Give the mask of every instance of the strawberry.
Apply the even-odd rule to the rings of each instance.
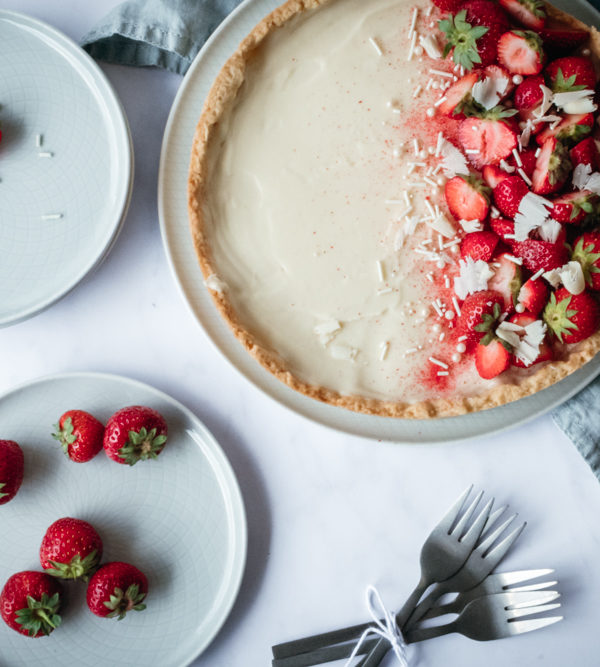
[[[598,195],[588,190],[582,190],[559,195],[552,199],[553,207],[550,213],[552,218],[562,223],[579,224],[590,214],[596,210],[598,203]]]
[[[15,497],[22,483],[24,475],[24,457],[23,452],[20,447],[16,442],[9,440],[0,440],[0,505],[6,504]]]
[[[561,189],[572,171],[572,166],[570,160],[568,151],[565,145],[554,137],[550,137],[543,144],[537,159],[535,169],[532,178],[532,189],[534,193],[542,195],[554,193]]]
[[[557,126],[553,128],[549,124],[543,131],[536,135],[536,141],[541,146],[549,137],[555,137],[567,145],[572,146],[579,142],[592,132],[594,124],[594,116],[590,113],[584,114],[566,114]]]
[[[514,237],[514,221],[502,218],[490,218],[490,226],[493,231],[499,236],[502,241],[512,244],[514,238],[504,238],[507,233],[510,237]]]
[[[597,301],[587,290],[577,295],[572,295],[566,288],[562,287],[553,292],[543,312],[543,318],[547,325],[553,332],[560,342],[570,344],[579,342],[587,338],[595,332],[600,324],[600,308]]]
[[[522,286],[518,294],[518,302],[524,309],[532,314],[532,316],[537,316],[545,306],[548,300],[549,294],[549,289],[546,283],[540,279],[533,280],[529,279]]]
[[[448,12],[453,13],[457,12],[464,3],[465,0],[432,0],[434,5],[444,12]]]
[[[444,100],[438,107],[440,112],[449,116],[463,116],[463,109],[468,108],[472,103],[472,99],[471,92],[474,85],[479,79],[479,73],[474,71],[466,74],[450,86],[446,91],[444,96]]]
[[[540,74],[525,77],[521,83],[515,89],[513,100],[514,106],[518,111],[521,118],[528,121],[532,116],[532,112],[539,107],[543,99],[543,93],[541,87],[545,82],[544,77]]]
[[[570,151],[570,157],[574,168],[579,164],[586,164],[591,166],[593,172],[600,170],[600,155],[598,151],[596,143],[593,137],[587,137],[575,145]]]
[[[531,179],[533,175],[535,168],[537,158],[536,157],[536,149],[529,148],[519,152],[520,166],[513,153],[507,160],[507,163],[517,169],[521,168],[527,176]]]
[[[493,191],[493,197],[496,207],[508,218],[514,219],[518,211],[521,201],[526,194],[530,192],[529,188],[523,179],[519,175],[514,175],[508,177],[496,186]]]
[[[167,437],[167,425],[163,417],[156,410],[143,406],[132,406],[123,408],[112,415],[108,421],[105,429],[103,445],[108,456],[113,460],[123,464],[133,465],[140,460],[146,460],[157,457],[164,447]]]
[[[459,220],[484,220],[487,216],[489,209],[489,200],[490,190],[477,175],[472,174],[468,176],[457,175],[446,182],[445,187],[445,198],[450,211],[455,218]]]
[[[597,231],[584,233],[574,241],[571,259],[580,263],[588,286],[594,290],[600,290],[600,232]]]
[[[40,561],[42,566],[49,574],[59,578],[68,579],[81,579],[86,582],[89,577],[97,568],[101,559],[103,548],[102,540],[92,525],[83,520],[66,517],[54,522],[47,530],[43,538],[40,549]]]
[[[499,118],[495,117],[480,118],[470,117],[461,121],[458,132],[459,140],[467,156],[476,169],[481,169],[486,165],[497,164],[503,159],[508,157],[517,145],[517,133],[513,127]],[[499,111],[501,117],[504,111]]]
[[[111,618],[116,617],[121,621],[130,610],[141,611],[147,607],[144,603],[148,589],[147,578],[139,569],[130,564],[122,562],[112,562],[104,565],[93,575],[88,585],[86,598],[89,609],[97,616]]]
[[[484,379],[492,379],[508,369],[510,365],[510,352],[498,338],[495,338],[486,344],[479,342],[476,349],[475,366],[480,376]]]
[[[483,178],[486,183],[492,190],[501,182],[506,179],[509,175],[506,171],[494,165],[486,165],[483,167],[482,174]]]
[[[551,61],[547,66],[545,72],[549,85],[553,92],[566,92],[587,89],[594,89],[596,84],[596,75],[593,63],[590,59],[582,56],[568,56]]]
[[[505,86],[503,92],[500,94],[499,101],[502,101],[512,93],[515,87],[511,74],[503,67],[497,64],[492,64],[487,66],[483,70],[483,80],[491,79],[499,84],[495,87],[499,90],[502,90],[502,86]]]
[[[64,413],[55,426],[54,438],[59,441],[66,455],[75,462],[87,462],[97,455],[102,448],[104,426],[91,414],[82,410],[71,410]]]
[[[538,32],[543,29],[546,21],[547,14],[545,10],[545,3],[541,0],[499,0],[499,4],[506,10],[509,15],[519,23]]]
[[[0,612],[4,621],[14,630],[24,635],[32,637],[38,637],[48,635],[60,625],[61,619],[58,613],[60,607],[62,591],[60,584],[55,579],[44,573],[33,571],[23,571],[12,575],[7,581],[0,594]]]
[[[461,256],[464,257],[470,256],[474,261],[481,260],[486,262],[490,261],[494,253],[496,247],[499,241],[499,237],[493,232],[489,231],[481,231],[469,233],[462,239],[460,247]]]
[[[569,261],[569,254],[567,249],[562,242],[552,243],[537,239],[529,238],[520,242],[514,242],[512,246],[514,255],[522,258],[525,268],[533,273],[535,273],[542,269],[546,271],[561,267]]]
[[[531,364],[526,364],[519,358],[515,355],[511,355],[511,364],[517,367],[523,368],[527,368],[544,361],[548,361],[554,359],[554,353],[552,348],[547,341],[545,337],[539,347],[539,352],[537,357]],[[524,312],[512,315],[508,322],[524,327],[526,327],[539,319],[529,312]]]
[[[539,74],[543,68],[545,57],[541,38],[533,31],[510,30],[501,36],[498,43],[498,62],[513,74],[530,75]]]
[[[546,52],[554,57],[568,54],[586,42],[589,38],[589,33],[586,31],[559,24],[553,24],[551,25],[547,23],[545,27],[540,31],[540,35],[543,41]]]
[[[503,253],[494,261],[500,265],[495,270],[494,276],[488,281],[488,288],[502,294],[503,298],[503,309],[507,312],[513,312],[517,304],[517,299],[522,283],[522,274],[521,267],[516,263],[510,259],[508,253]]]
[[[483,338],[500,316],[504,303],[503,295],[495,291],[489,290],[484,290],[467,296],[462,305],[460,314],[457,323],[457,332],[459,336],[466,335],[468,342],[477,342]]]

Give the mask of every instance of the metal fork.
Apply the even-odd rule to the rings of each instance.
[[[497,594],[478,598],[468,603],[456,620],[444,625],[426,628],[416,628],[407,632],[405,639],[409,644],[456,632],[475,640],[482,641],[494,640],[539,629],[563,620],[561,616],[518,619],[543,613],[561,607],[560,603],[547,604],[561,595],[555,591],[529,591]]]

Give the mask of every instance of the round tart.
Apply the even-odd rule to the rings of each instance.
[[[313,398],[356,411],[403,418],[451,416],[493,407],[521,398],[557,382],[592,358],[600,347],[598,295],[600,263],[600,240],[594,245],[600,221],[600,160],[596,146],[595,57],[599,34],[552,7],[536,1],[438,0],[439,8],[427,0],[290,0],[259,23],[222,69],[209,94],[194,138],[189,181],[189,210],[193,239],[208,290],[236,337],[261,364],[289,386]]]

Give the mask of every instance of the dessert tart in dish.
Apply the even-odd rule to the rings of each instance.
[[[208,96],[194,137],[188,187],[191,230],[206,286],[234,334],[256,360],[291,388],[319,400],[360,412],[406,418],[451,416],[498,406],[554,384],[592,358],[600,347],[600,158],[596,144],[598,32],[539,0],[369,0],[289,0],[257,25],[222,69]]]

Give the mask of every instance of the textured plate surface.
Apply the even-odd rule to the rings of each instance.
[[[89,56],[72,41],[48,25],[16,13],[0,10],[0,120],[3,136],[0,151],[0,327],[29,317],[50,305],[69,291],[103,260],[117,234],[128,205],[132,182],[132,150],[127,122],[113,90],[100,69]],[[43,218],[60,214],[61,219]],[[42,157],[39,153],[51,153],[52,157]],[[42,139],[42,146],[38,147],[38,134]]]
[[[163,240],[171,266],[184,298],[198,321],[219,350],[243,375],[271,397],[306,417],[336,429],[368,437],[403,442],[445,442],[481,436],[506,429],[540,415],[572,396],[600,373],[600,359],[597,358],[566,379],[550,388],[514,403],[490,410],[458,417],[422,421],[393,419],[354,413],[310,399],[290,389],[262,368],[237,341],[222,319],[205,287],[190,235],[187,211],[187,176],[193,136],[204,101],[217,73],[239,43],[262,18],[281,3],[277,0],[246,0],[228,18],[213,35],[198,56],[186,76],[173,105],[164,137],[159,176],[159,210]],[[557,0],[554,4],[591,25],[600,25],[600,14],[583,0]]]
[[[63,613],[63,625],[50,636],[32,639],[20,635],[0,621],[0,664],[4,667],[30,667],[34,665],[135,667],[139,666],[182,667],[190,663],[207,645],[223,623],[236,597],[244,567],[246,547],[246,522],[240,493],[229,463],[211,434],[185,407],[151,387],[125,378],[94,374],[70,374],[42,379],[18,388],[0,398],[0,437],[19,441],[25,453],[26,478],[15,499],[0,508],[0,586],[16,571],[39,568],[39,546],[46,528],[59,517],[72,516],[90,521],[102,536],[105,548],[103,561],[122,560],[135,564],[148,575],[149,587],[146,611],[128,615],[122,622],[98,618],[86,609],[84,584],[72,581],[66,585],[68,600]],[[162,412],[169,426],[169,441],[157,460],[139,463],[132,467],[114,463],[102,452],[90,462],[81,465],[70,461],[51,437],[52,426],[63,411],[73,408],[87,409],[104,422],[119,407],[142,403]]]

